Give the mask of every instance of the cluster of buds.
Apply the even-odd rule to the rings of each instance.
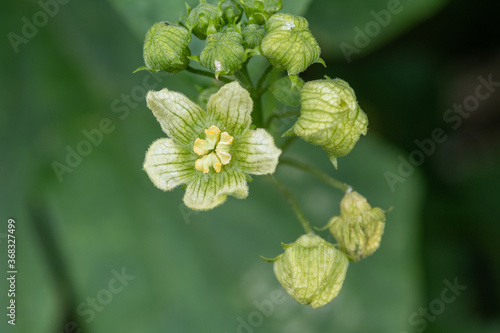
[[[262,54],[276,70],[286,70],[295,83],[298,74],[315,62],[324,62],[319,58],[320,48],[309,30],[307,21],[302,17],[277,13],[282,7],[282,0],[219,0],[216,6],[203,0],[194,8],[187,7],[187,16],[183,17],[184,21],[173,24],[162,22],[154,24],[147,33],[144,45],[144,58],[146,66],[139,68],[155,72],[163,70],[174,73],[187,69],[190,59],[198,62],[213,73],[217,79],[221,75],[231,75],[240,69],[250,56]],[[201,54],[192,56],[188,46],[192,35],[206,42]],[[243,20],[244,12],[247,20]]]
[[[332,218],[324,229],[328,228],[337,241],[339,248],[326,241],[319,236],[312,234],[303,235],[292,244],[281,244],[286,251],[273,259],[263,259],[274,264],[274,271],[278,280],[291,296],[298,302],[302,304],[310,304],[314,309],[326,305],[340,292],[346,273],[349,261],[358,261],[363,258],[374,253],[379,247],[385,224],[385,212],[378,207],[372,208],[365,198],[355,191],[348,191],[341,202],[341,215]]]

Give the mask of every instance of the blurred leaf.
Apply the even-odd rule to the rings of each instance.
[[[351,1],[331,0],[314,0],[306,14],[311,30],[321,46],[323,58],[347,59],[346,54],[351,54],[350,59],[365,55],[404,33],[411,28],[434,14],[446,4],[448,0],[421,0],[417,1],[405,0],[355,0]]]

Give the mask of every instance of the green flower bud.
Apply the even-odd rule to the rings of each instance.
[[[306,234],[297,239],[296,242],[288,245],[282,244],[286,252],[273,259],[264,259],[270,262],[274,262],[274,271],[277,278],[290,295],[298,302],[302,304],[309,304],[314,308],[318,308],[330,302],[339,292],[343,284],[348,266],[348,260],[346,256],[332,245],[318,236],[313,234]]]
[[[249,19],[249,23],[256,23],[262,25],[267,21],[270,16],[282,9],[282,0],[239,0],[241,4],[244,8],[246,14]]]
[[[208,36],[205,47],[201,53],[200,58],[200,63],[206,68],[214,72],[216,77],[220,75],[229,75],[240,69],[242,64],[245,60],[245,51],[242,45],[242,36],[236,32],[228,32],[226,33],[218,33]]]
[[[171,73],[175,73],[183,70],[188,67],[190,52],[188,46],[190,39],[189,32],[183,27],[171,25],[166,22],[160,22],[152,26],[146,34],[143,51],[146,69],[152,72],[157,72],[163,70]]]
[[[293,76],[303,71],[312,64],[316,62],[325,63],[319,58],[321,50],[315,39],[308,28],[308,23],[306,19],[302,17],[285,14],[274,14],[266,23],[265,27],[267,34],[263,39],[261,46],[263,54],[274,67],[279,70],[286,70],[289,75]]]
[[[217,30],[221,24],[221,14],[216,6],[203,2],[201,2],[198,6],[192,9],[188,9],[189,14],[187,18],[187,25],[190,29],[193,34],[200,39],[204,40],[209,35],[217,32]]]
[[[340,204],[341,208],[341,215],[332,218],[326,227],[330,229],[330,231],[337,241],[342,251],[354,261],[358,261],[363,258],[372,254],[378,249],[385,226],[385,211],[377,207],[372,208],[365,198],[357,192],[354,191],[346,193]]]
[[[249,24],[243,29],[242,34],[244,41],[248,47],[248,48],[253,49],[259,46],[266,33],[264,28],[262,26],[255,24]]]
[[[243,10],[241,6],[236,3],[232,0],[224,0],[221,4],[219,1],[219,7],[222,13],[222,18],[226,23],[230,24],[234,24],[240,21],[243,14]]]
[[[368,119],[366,115],[360,108],[358,104],[353,90],[348,83],[340,79],[332,79],[328,78],[324,80],[308,81],[301,90],[301,115],[291,130],[290,130],[283,135],[289,135],[295,133],[296,135],[313,144],[320,145],[328,154],[335,168],[337,168],[337,157],[345,156],[353,149],[361,134],[365,135],[367,131]]]

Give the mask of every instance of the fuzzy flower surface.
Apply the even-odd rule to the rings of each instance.
[[[226,201],[228,195],[245,199],[248,195],[247,174],[261,175],[274,173],[281,150],[275,146],[273,137],[263,129],[250,130],[253,102],[249,93],[235,81],[224,86],[209,98],[206,111],[180,93],[164,89],[160,91],[150,91],[147,96],[147,104],[169,138],[160,138],[152,144],[146,154],[144,168],[154,185],[160,189],[167,191],[186,183],[186,190],[183,200],[186,206],[195,210],[207,210],[217,207]]]

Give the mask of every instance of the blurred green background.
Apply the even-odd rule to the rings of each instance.
[[[370,130],[349,156],[339,159],[339,171],[334,171],[322,149],[297,141],[286,154],[312,164],[350,184],[375,206],[395,208],[389,215],[381,248],[371,257],[350,266],[343,289],[333,302],[317,310],[298,304],[285,293],[273,275],[272,266],[260,260],[259,255],[273,257],[281,252],[280,242],[291,243],[303,232],[290,209],[267,178],[257,177],[250,185],[250,196],[245,200],[230,199],[222,206],[207,213],[192,213],[181,204],[182,190],[165,193],[155,188],[141,169],[145,151],[152,141],[165,135],[143,101],[146,89],[170,88],[195,99],[197,86],[211,82],[185,73],[171,75],[131,73],[142,64],[142,39],[148,27],[160,20],[176,21],[185,10],[182,0],[33,1],[1,1],[0,19],[2,30],[0,106],[1,262],[1,332],[218,332],[396,332],[500,332],[500,195],[500,92],[497,87],[469,113],[452,122],[443,118],[455,104],[473,101],[481,77],[500,82],[500,57],[498,19],[498,1],[386,0],[284,0],[284,12],[305,15],[323,51],[328,68],[316,64],[300,76],[309,81],[326,75],[346,79],[356,91],[360,104],[370,118]],[[282,165],[274,176],[290,186],[313,224],[320,227],[339,212],[340,194],[306,174]],[[8,218],[17,220],[17,326],[7,325],[6,239]],[[419,154],[415,140],[426,141],[440,127],[448,138],[424,158],[421,165],[390,187],[386,179],[388,171],[397,176],[401,161]],[[88,153],[57,177],[52,163],[66,164],[69,150],[87,148]],[[452,301],[442,302],[447,283],[467,286]],[[94,145],[83,147],[87,134],[101,127],[108,129]],[[256,74],[262,69],[262,61],[254,59],[252,67]],[[45,8],[54,15],[38,14],[47,2],[58,5]],[[35,20],[41,27],[30,30],[22,27]],[[12,33],[24,38],[13,48]],[[276,124],[276,134],[292,123]],[[282,108],[267,97],[268,108]],[[379,13],[397,7],[388,18]]]

